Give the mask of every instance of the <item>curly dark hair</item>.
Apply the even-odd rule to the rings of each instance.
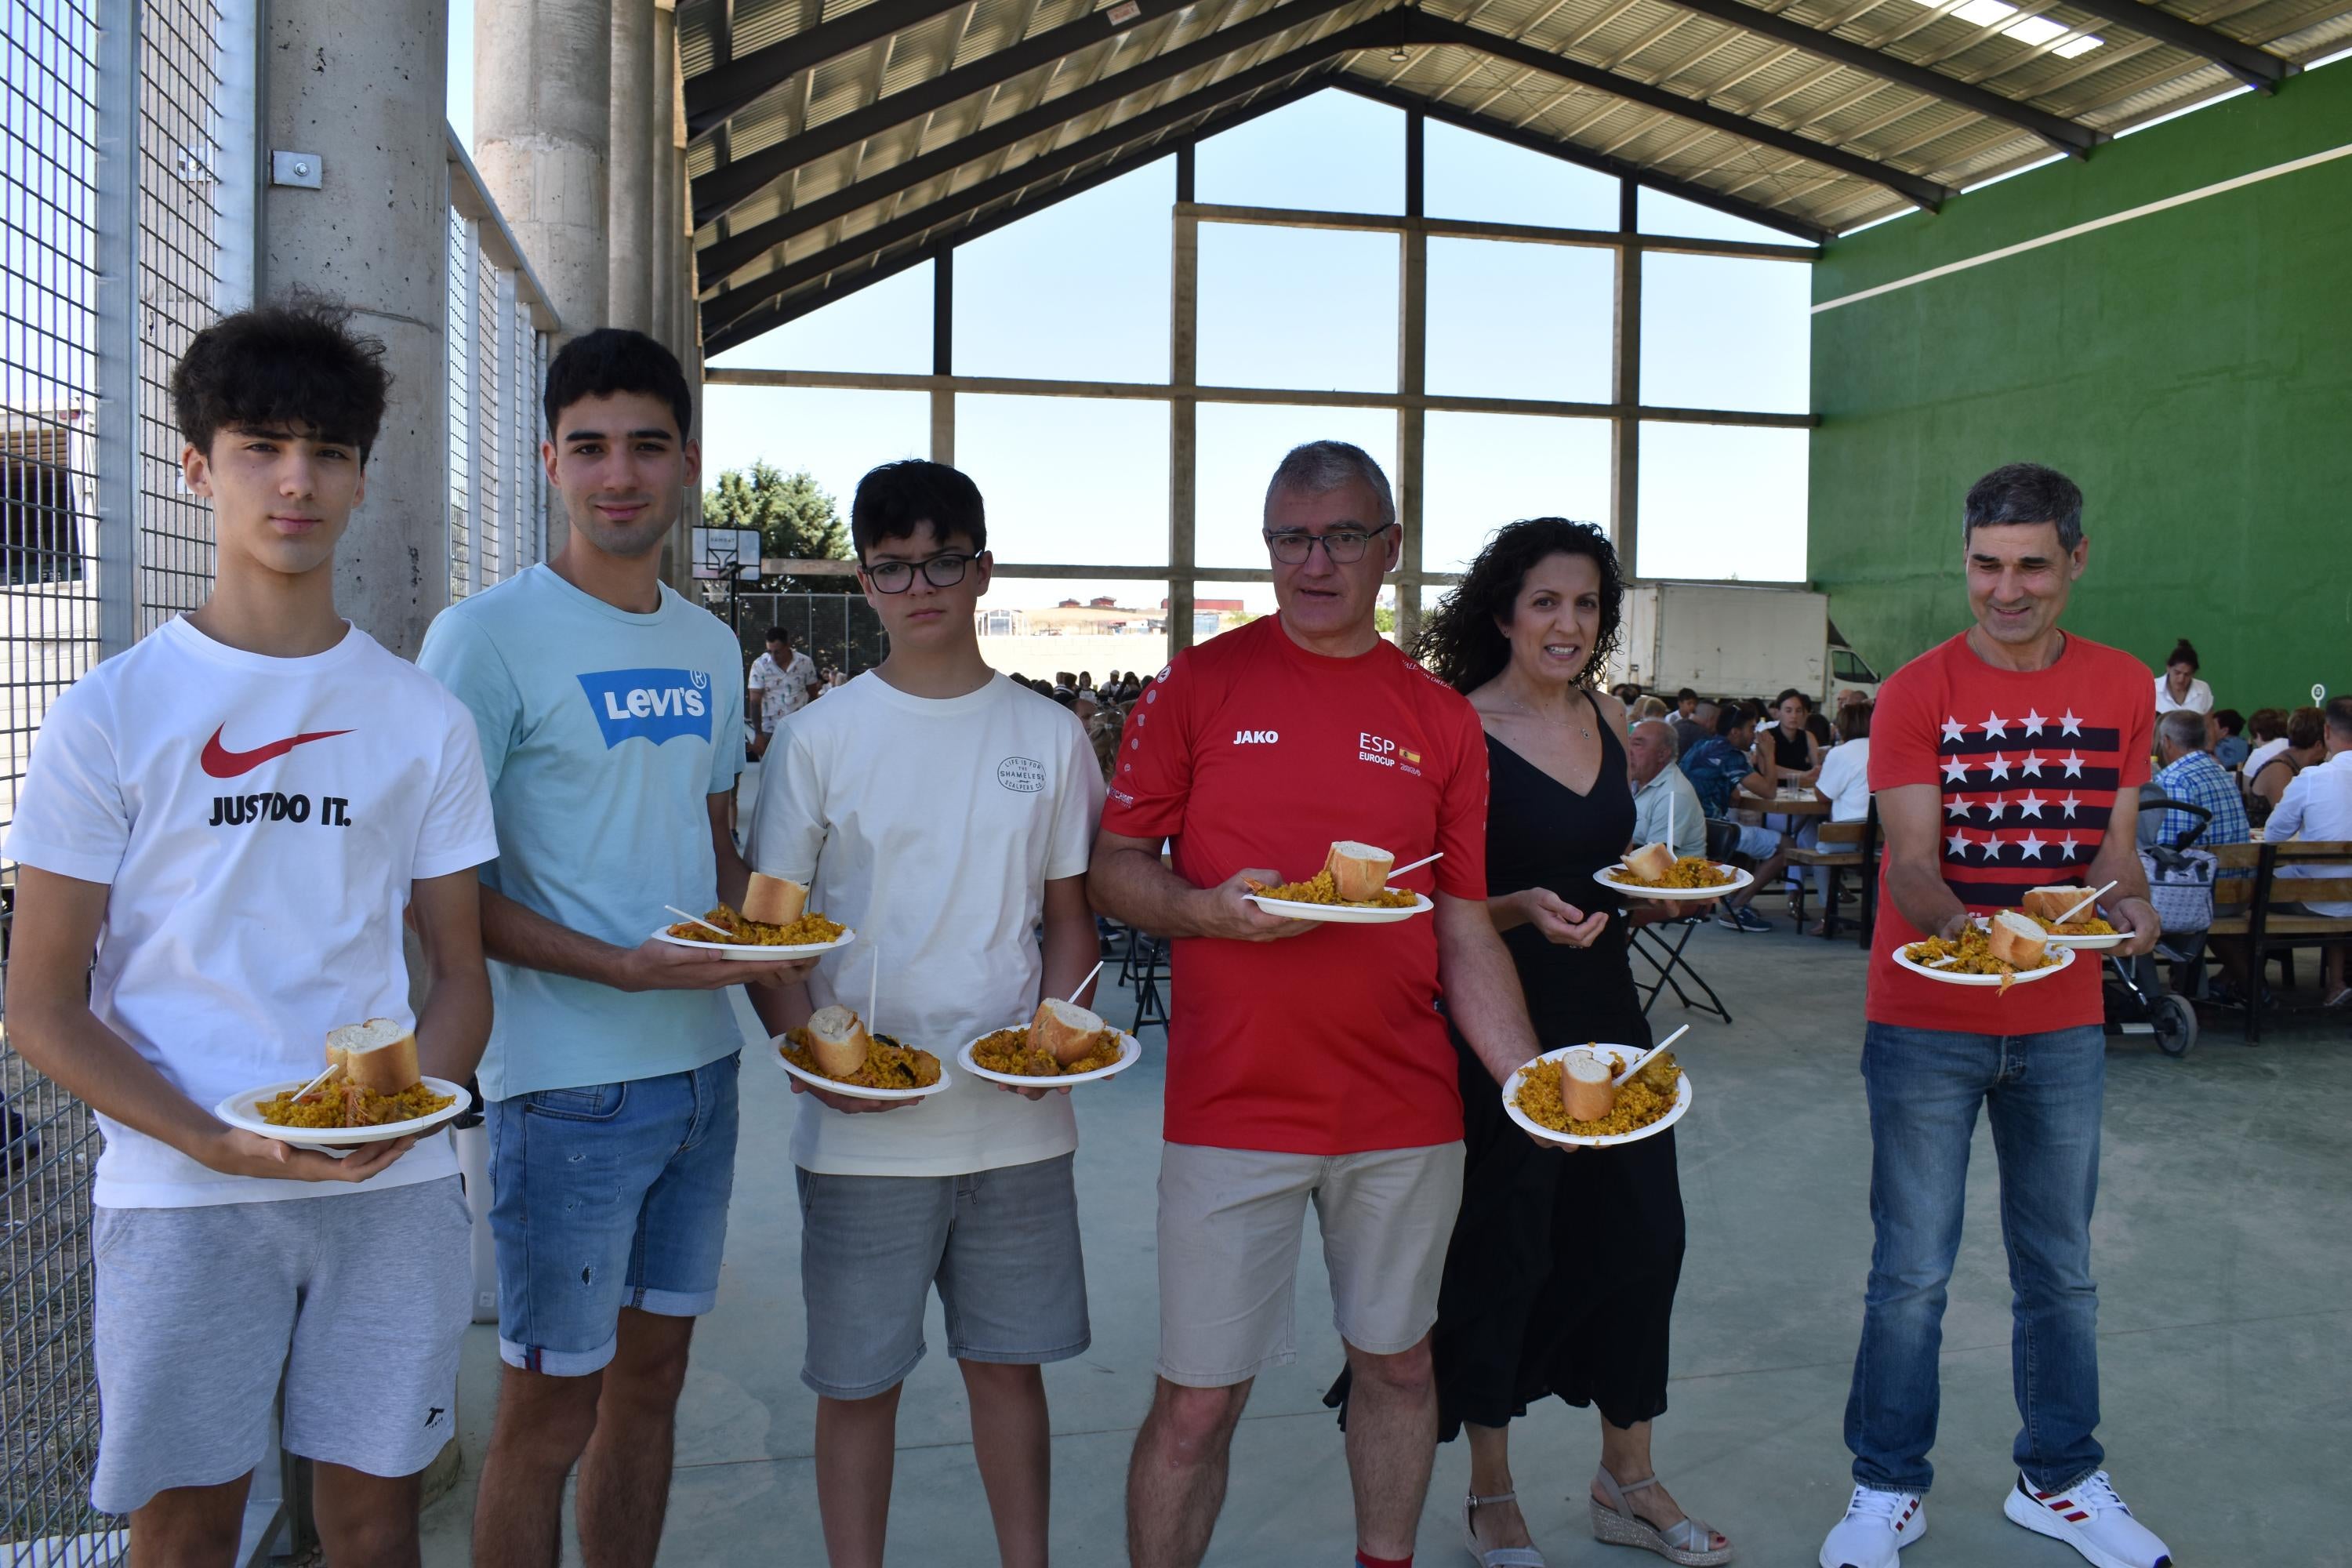
[[[1623,584],[1617,555],[1605,531],[1594,524],[1551,516],[1516,521],[1496,530],[1459,583],[1427,617],[1411,652],[1440,679],[1465,694],[1488,682],[1507,668],[1511,651],[1499,624],[1508,623],[1528,572],[1549,555],[1563,553],[1591,558],[1600,576],[1601,626],[1578,682],[1597,687],[1617,646],[1621,626]]]
[[[208,453],[215,435],[222,428],[279,429],[357,447],[363,466],[382,426],[393,380],[383,363],[387,349],[382,341],[352,329],[352,310],[324,295],[296,287],[278,298],[220,319],[196,332],[172,374],[171,391],[179,430],[184,442]]]

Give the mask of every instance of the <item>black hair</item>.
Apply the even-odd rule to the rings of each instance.
[[[1865,699],[1846,705],[1840,712],[1838,725],[1839,733],[1847,742],[1868,738],[1874,703]]]
[[[1695,690],[1687,686],[1678,689],[1675,695],[1675,700],[1677,704],[1685,700],[1696,700],[1697,694]]]
[[[781,642],[789,647],[792,639],[789,628],[781,625],[772,625],[766,629],[764,640],[768,642]]]
[[[851,535],[856,554],[862,563],[869,551],[885,540],[911,537],[928,521],[942,543],[956,534],[969,539],[974,552],[987,550],[984,508],[979,489],[968,476],[950,466],[910,458],[882,465],[868,471],[858,482],[851,505]]]
[[[2322,709],[2313,706],[2298,706],[2286,716],[2285,733],[2290,748],[2298,751],[2308,750],[2321,743],[2327,715]]]
[[[1622,583],[1617,555],[1605,531],[1592,524],[1553,516],[1515,521],[1496,531],[1459,582],[1428,616],[1412,651],[1438,678],[1465,694],[1496,677],[1509,665],[1509,645],[1500,626],[1510,620],[1528,572],[1552,554],[1583,555],[1593,561],[1599,578],[1600,624],[1578,683],[1596,686],[1617,645],[1622,616]]]
[[[668,404],[681,442],[692,432],[692,400],[687,379],[677,359],[662,344],[645,333],[621,328],[602,328],[575,338],[557,352],[547,371],[541,405],[551,439],[560,439],[558,422],[563,410],[585,399],[626,393],[651,395]]]
[[[1990,526],[2055,524],[2061,548],[2071,552],[2083,540],[2082,518],[2083,494],[2074,482],[2055,469],[2032,463],[2016,463],[1999,468],[1980,478],[1967,492],[1964,513],[1964,545],[1977,528]]]
[[[1792,697],[1797,699],[1808,713],[1811,713],[1815,706],[1811,699],[1799,689],[1790,688],[1782,690],[1774,698],[1770,705],[1771,709],[1777,711],[1780,705]]]
[[[2185,637],[2178,640],[2173,649],[2165,661],[2167,667],[2178,663],[2185,663],[2190,667],[2193,675],[2200,666],[2194,647]]]
[[[2245,726],[2245,716],[2236,709],[2223,708],[2215,710],[2211,716],[2216,725],[2225,735],[2235,736],[2242,733]]]
[[[1745,724],[1750,722],[1753,717],[1745,705],[1735,700],[1727,700],[1721,705],[1716,719],[1715,732],[1719,737],[1727,737]]]
[[[2339,696],[2328,700],[2324,710],[2326,726],[2342,736],[2352,737],[2352,697]]]
[[[171,390],[179,433],[186,443],[208,454],[215,436],[223,428],[283,429],[315,439],[355,446],[363,466],[381,428],[393,380],[382,363],[387,349],[380,339],[351,331],[352,310],[323,296],[298,288],[271,301],[225,317],[195,333],[172,374]]]
[[[2248,719],[2248,728],[2253,739],[2258,742],[2266,742],[2281,738],[2285,734],[2285,713],[2278,709],[2266,707],[2255,710]]]

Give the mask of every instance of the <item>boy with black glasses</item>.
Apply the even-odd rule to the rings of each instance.
[[[969,477],[943,465],[909,459],[873,470],[858,485],[850,519],[863,586],[888,635],[888,658],[784,723],[764,767],[751,851],[755,868],[811,884],[809,903],[862,933],[854,949],[826,956],[808,982],[751,993],[764,1022],[779,1034],[835,1002],[863,1005],[878,963],[878,1013],[887,1034],[943,1058],[991,1030],[1026,1020],[1043,996],[1069,998],[1098,957],[1084,879],[1105,787],[1088,740],[1071,713],[989,668],[978,647],[973,612],[992,573],[982,499]],[[974,1445],[1005,1564],[1045,1564],[1051,1460],[1042,1363],[1078,1355],[1091,1342],[1072,1170],[1077,1131],[1067,1093],[1013,1092],[963,1076],[935,1098],[890,1103],[806,1090],[793,1137],[803,1223],[802,1278],[809,1330],[803,1380],[818,1394],[817,1484],[827,1549],[834,1568],[878,1568],[883,1557],[899,1386],[923,1355],[926,1298],[936,1284],[971,1402]]]

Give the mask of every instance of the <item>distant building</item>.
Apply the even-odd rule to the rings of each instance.
[[[982,637],[1016,637],[1028,635],[1026,614],[1018,608],[991,608],[975,612],[976,634]]]
[[[1073,609],[1082,607],[1079,601],[1075,598],[1066,598],[1058,602],[1058,608]]]
[[[1228,614],[1243,614],[1245,608],[1244,601],[1237,599],[1224,599],[1195,598],[1194,606],[1196,614],[1213,613],[1220,615]],[[1168,600],[1162,599],[1160,608],[1164,611],[1170,607]]]
[[[1088,607],[1098,609],[1114,609],[1118,607],[1117,599],[1112,596],[1097,596],[1088,601]]]

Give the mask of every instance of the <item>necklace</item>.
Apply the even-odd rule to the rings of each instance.
[[[1538,710],[1528,706],[1514,696],[1510,698],[1514,707],[1525,713],[1556,728],[1566,729],[1572,723],[1580,736],[1589,741],[1591,737],[1591,731],[1580,721],[1566,721],[1553,719]]]

